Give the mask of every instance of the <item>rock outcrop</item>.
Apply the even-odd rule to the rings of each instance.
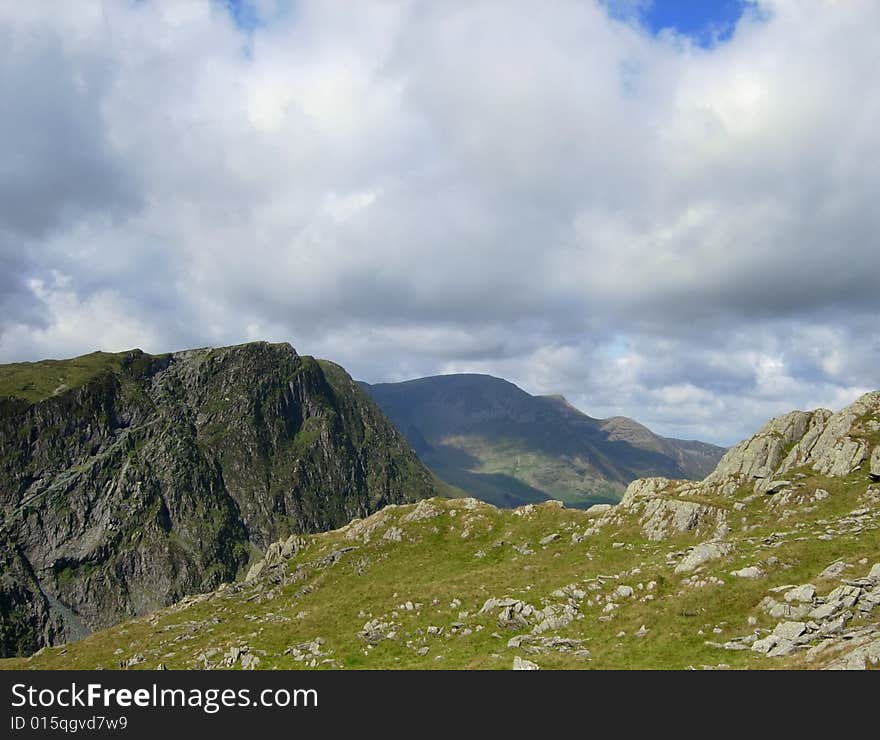
[[[640,479],[629,485],[620,506],[630,509],[645,505],[646,500],[661,498],[670,503],[655,503],[652,510],[660,511],[663,518],[672,518],[672,524],[664,530],[673,534],[696,528],[702,520],[719,516],[710,503],[701,507],[688,505],[681,500],[717,497],[720,505],[724,498],[743,491],[756,494],[776,494],[790,490],[793,484],[789,472],[800,469],[828,477],[845,477],[866,465],[865,474],[873,480],[880,480],[880,392],[876,391],[865,395],[836,414],[824,408],[809,412],[794,411],[769,421],[755,435],[731,448],[723,457],[714,471],[702,481],[673,481],[662,478]],[[655,531],[663,537],[664,527]]]
[[[692,482],[673,481],[665,478],[656,477],[636,480],[629,485],[619,506],[608,510],[601,515],[599,523],[620,522],[635,513],[645,535],[650,540],[658,541],[673,536],[690,532],[715,538],[722,537],[728,531],[727,512],[724,508],[711,504],[679,498],[690,493],[700,493],[699,485]]]
[[[289,535],[333,529],[391,503],[409,502],[434,493],[431,478],[403,438],[340,367],[298,355],[289,344],[257,343],[152,356],[136,350],[118,355],[93,355],[71,361],[0,366],[0,511],[0,655],[27,653],[178,601],[187,594],[206,591],[242,575],[252,557],[283,537],[290,551],[297,544]],[[281,551],[267,553],[268,562],[281,557]]]
[[[821,409],[811,412],[794,412],[770,421],[757,435],[735,447],[726,454],[716,470],[704,480],[705,485],[729,494],[741,485],[751,483],[757,493],[772,493],[782,488],[777,482],[787,478],[786,473],[796,468],[805,468],[821,475],[836,477],[846,476],[858,470],[869,457],[880,465],[880,392],[875,391],[864,395],[851,405],[836,413]],[[868,474],[873,475],[871,471],[870,462]]]

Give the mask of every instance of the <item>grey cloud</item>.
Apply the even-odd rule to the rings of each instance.
[[[23,237],[44,238],[52,231],[88,212],[100,212],[104,218],[111,217],[117,209],[131,209],[138,205],[137,172],[130,169],[115,153],[102,118],[102,100],[112,83],[112,61],[102,58],[100,47],[87,50],[70,49],[61,35],[48,30],[26,34],[13,34],[7,29],[0,29],[0,70],[0,95],[6,104],[0,127],[4,155],[0,164],[0,219],[5,228]]]
[[[880,22],[876,3],[814,4],[809,13],[779,0],[743,17],[732,39],[707,52],[679,38],[652,38],[624,12],[612,21],[601,4],[557,1],[536,10],[530,2],[297,4],[297,11],[245,32],[215,3],[110,3],[80,8],[17,4],[0,9],[1,93],[16,104],[0,124],[0,361],[139,345],[151,351],[262,338],[291,341],[300,351],[332,357],[370,382],[467,369],[507,376],[531,392],[562,392],[595,416],[626,413],[664,432],[732,443],[772,414],[803,404],[841,404],[878,383],[877,209],[880,175],[872,165],[880,142],[880,116],[868,81],[880,58],[872,31]]]

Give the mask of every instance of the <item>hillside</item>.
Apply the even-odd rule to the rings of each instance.
[[[413,505],[392,506],[331,532],[286,538],[272,545],[248,578],[62,647],[45,649],[32,658],[3,661],[3,668],[477,668],[481,669],[624,668],[865,668],[880,664],[880,394],[875,391],[841,411],[794,412],[770,421],[754,436],[729,451],[713,473],[701,482],[649,478],[631,483],[620,505],[573,511],[551,502],[506,511],[473,499],[428,499]]]
[[[243,575],[250,562],[279,537],[331,529],[390,504],[416,500],[440,491],[405,441],[370,400],[340,367],[298,355],[290,345],[253,344],[152,356],[136,350],[118,354],[95,353],[74,360],[0,365],[0,655],[26,654],[42,646],[75,639],[135,615],[145,614]]]
[[[502,507],[558,499],[577,507],[618,501],[628,483],[639,477],[659,475],[675,478],[702,478],[712,470],[725,450],[710,444],[662,438],[636,422],[621,416],[605,420],[590,418],[559,396],[535,397],[504,380],[485,375],[462,374],[437,376],[399,383],[361,384],[409,441],[426,465],[444,480],[475,497]]]

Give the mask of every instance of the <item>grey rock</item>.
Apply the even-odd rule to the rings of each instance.
[[[786,447],[802,438],[807,430],[813,415],[807,412],[796,411],[774,419],[764,425],[758,433],[748,440],[740,443],[726,453],[714,471],[704,480],[708,486],[716,486],[731,492],[742,483],[755,480],[755,491],[760,492],[764,480],[768,485],[771,481],[772,471],[776,471],[781,464]]]
[[[728,650],[740,651],[741,650],[748,650],[750,647],[750,645],[744,642],[734,641],[729,641],[722,644],[721,647]]]
[[[546,631],[562,629],[572,623],[577,617],[577,611],[570,605],[567,604],[561,608],[555,607],[548,607],[543,611],[544,616],[543,620],[532,629],[532,634],[540,634]]]
[[[797,451],[803,463],[809,464],[812,468],[823,475],[836,476],[845,476],[857,468],[867,458],[868,448],[864,440],[850,435],[853,425],[860,419],[880,408],[880,392],[871,392],[863,396],[854,403],[837,413],[830,416],[819,434],[808,450],[804,449]]]
[[[240,659],[240,663],[242,670],[252,670],[256,669],[260,662],[260,658],[250,653],[243,654]]]
[[[358,635],[369,644],[374,645],[386,639],[393,639],[394,629],[393,623],[383,621],[377,618],[366,622]]]
[[[691,572],[708,561],[722,557],[731,552],[732,547],[729,543],[715,542],[707,542],[696,545],[674,569],[675,574]]]
[[[731,575],[742,578],[751,579],[757,579],[763,577],[764,575],[763,571],[756,566],[749,566],[735,571],[731,571]]]
[[[806,624],[802,622],[789,621],[780,623],[774,629],[773,634],[780,638],[792,641],[801,636],[806,630]]]
[[[260,560],[252,565],[249,569],[245,577],[245,581],[251,581],[256,579],[262,574],[266,567],[266,560]]]
[[[828,619],[834,615],[839,609],[838,604],[826,603],[818,606],[811,610],[808,615],[810,618],[819,621],[823,621]]]
[[[639,521],[647,538],[654,541],[695,530],[703,529],[715,536],[721,536],[727,532],[727,514],[722,508],[701,503],[659,497],[644,501],[643,511]]]
[[[785,601],[789,603],[811,603],[816,593],[816,587],[812,584],[802,584],[786,592],[784,596]]]
[[[847,566],[846,561],[838,560],[826,567],[819,575],[819,579],[831,579],[838,578],[843,573]]]
[[[531,661],[523,659],[519,656],[515,656],[513,662],[512,670],[519,670],[523,671],[530,670],[539,670],[539,666],[535,663]]]
[[[855,586],[844,584],[831,591],[825,598],[827,603],[833,603],[837,605],[841,608],[850,608],[856,603],[861,593],[861,588]]]
[[[441,510],[429,500],[425,499],[418,502],[412,510],[401,518],[401,522],[415,522],[428,520],[440,516]]]
[[[612,510],[613,506],[610,504],[594,504],[587,509],[585,513],[589,516],[599,516],[604,514]]]
[[[868,668],[877,668],[880,664],[880,637],[868,643],[856,647],[831,663],[827,667],[828,670],[865,670]]]
[[[841,634],[845,629],[847,620],[844,616],[840,616],[832,620],[826,622],[821,626],[819,631],[820,635],[827,636]]]
[[[869,461],[869,477],[875,481],[880,481],[880,444],[874,448]]]
[[[286,560],[289,559],[295,555],[305,546],[306,542],[303,537],[295,535],[291,535],[282,543],[281,553],[281,557]]]
[[[795,642],[781,636],[775,645],[767,654],[770,657],[780,657],[788,655],[794,651],[796,647]]]
[[[124,665],[126,668],[131,667],[143,663],[146,659],[143,653],[136,653],[127,660],[125,661]]]
[[[780,639],[776,634],[770,634],[753,642],[751,646],[751,650],[761,653],[766,654],[774,647],[776,646]]]

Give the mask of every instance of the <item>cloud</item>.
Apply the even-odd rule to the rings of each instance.
[[[873,164],[880,140],[880,107],[869,83],[880,56],[872,31],[880,22],[880,6],[868,0],[766,0],[743,15],[730,39],[706,49],[682,35],[652,33],[638,24],[636,8],[611,14],[602,2],[529,2],[429,3],[195,3],[106,1],[88,4],[8,4],[0,9],[0,92],[11,104],[0,133],[0,362],[137,346],[154,351],[263,338],[290,341],[301,351],[337,359],[358,376],[373,381],[473,369],[505,376],[536,393],[563,392],[591,415],[628,414],[664,433],[734,443],[771,415],[795,406],[842,405],[878,383],[877,207],[880,175]]]

